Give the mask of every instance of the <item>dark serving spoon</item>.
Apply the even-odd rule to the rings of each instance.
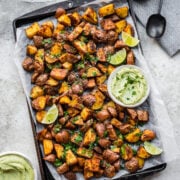
[[[157,14],[152,14],[149,18],[146,25],[146,32],[148,35],[149,36],[152,38],[159,38],[164,34],[166,26],[166,20],[160,13],[162,8],[163,0],[160,0],[160,2],[158,12]]]

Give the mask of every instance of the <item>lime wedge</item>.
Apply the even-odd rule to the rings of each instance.
[[[54,104],[55,105],[51,106],[43,119],[41,123],[44,124],[50,124],[54,122],[55,122],[56,118],[57,120],[58,114],[58,109],[56,105]]]
[[[153,144],[149,142],[145,141],[144,143],[144,147],[147,152],[152,155],[160,155],[163,151],[163,150]]]
[[[122,32],[122,39],[125,44],[130,47],[134,47],[138,45],[139,41],[137,38],[133,37],[127,33],[123,31]]]
[[[118,65],[123,64],[126,58],[126,51],[124,47],[122,50],[120,50],[114,54],[109,57],[108,62],[113,65]]]

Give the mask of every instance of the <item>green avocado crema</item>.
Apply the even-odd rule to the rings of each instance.
[[[8,154],[0,156],[0,180],[34,180],[34,178],[35,178],[33,169],[27,160],[22,157],[22,156],[14,154]]]
[[[111,91],[113,95],[114,96],[125,105],[133,105],[141,101],[144,96],[146,95],[147,91],[147,82],[144,77],[144,75],[137,69],[129,67],[125,68],[123,68],[118,72],[116,74],[113,78],[112,80],[111,87]]]

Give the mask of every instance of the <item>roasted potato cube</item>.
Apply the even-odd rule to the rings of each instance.
[[[100,121],[102,122],[110,118],[110,114],[109,114],[108,110],[104,109],[105,110],[98,111],[96,114],[96,118]]]
[[[59,19],[57,19],[59,23],[64,25],[65,26],[71,26],[71,20],[67,14],[64,14],[59,17],[57,18]]]
[[[122,7],[120,7],[115,9],[116,14],[121,18],[126,18],[128,15],[128,7],[126,6]]]
[[[76,164],[78,162],[77,158],[71,150],[69,149],[70,150],[66,151],[66,163],[70,166]]]
[[[114,70],[116,68],[112,65],[108,65],[107,71],[109,76]]]
[[[133,156],[133,152],[132,148],[128,145],[127,144],[123,144],[121,147],[121,158],[125,160],[130,160]]]
[[[76,55],[68,53],[66,53],[62,54],[59,58],[60,62],[63,63],[67,62],[71,63],[75,63],[80,60]]]
[[[62,67],[70,71],[71,70],[72,70],[73,65],[71,64],[73,63],[66,62],[62,64]]]
[[[58,144],[54,144],[54,148],[56,153],[57,158],[60,159],[63,157],[64,151],[64,147],[62,145]]]
[[[102,62],[106,62],[106,55],[104,49],[105,48],[100,47],[102,48],[98,48],[96,53],[98,60],[98,61]]]
[[[65,28],[63,24],[58,23],[53,32],[53,36],[56,37],[63,29],[64,31],[64,27]]]
[[[107,163],[104,170],[104,175],[109,178],[113,178],[111,177],[115,176],[115,167],[110,164]]]
[[[124,40],[117,40],[114,46],[116,50],[117,49],[126,48],[128,46],[122,41]]]
[[[82,167],[84,167],[85,159],[86,158],[78,157],[77,156],[79,166]]]
[[[96,76],[96,81],[97,85],[101,85],[102,84],[106,81],[107,77],[105,73],[104,75],[97,77]]]
[[[141,158],[146,159],[150,157],[151,155],[147,152],[143,146],[139,146],[137,153],[137,156]]]
[[[95,79],[94,78],[90,78],[87,83],[86,88],[94,88],[96,85]]]
[[[37,33],[37,35],[41,36],[45,38],[50,38],[51,36],[52,38],[53,32],[50,26],[44,25],[43,27],[42,25]]]
[[[59,103],[62,104],[69,104],[71,101],[69,97],[68,96],[64,96],[60,98]]]
[[[72,172],[76,173],[81,172],[82,173],[83,172],[83,168],[77,165],[74,165],[72,168]]]
[[[63,47],[62,47],[61,43],[55,42],[57,43],[53,43],[55,44],[51,47],[50,53],[51,55],[56,57],[60,56],[60,55],[62,52]]]
[[[77,127],[70,121],[69,121],[65,124],[65,128],[72,130],[73,130]]]
[[[43,148],[45,156],[51,154],[53,150],[53,141],[48,139],[43,139]]]
[[[64,14],[66,14],[66,10],[64,8],[60,7],[56,9],[55,18],[57,18]]]
[[[95,67],[91,67],[87,69],[87,77],[89,78],[99,76],[101,76],[101,72]]]
[[[111,150],[114,152],[119,154],[120,152],[120,147],[114,146],[115,145],[111,146]]]
[[[72,122],[73,124],[81,126],[85,124],[84,123],[82,118],[79,114],[78,116],[76,116],[72,118]]]
[[[98,22],[97,14],[93,8],[89,7],[88,7],[82,16],[84,20],[85,19],[88,23],[89,22],[93,24],[97,24]]]
[[[68,131],[64,129],[59,132],[55,134],[55,138],[56,142],[61,143],[68,143],[70,139],[70,135],[69,131]]]
[[[37,50],[36,46],[32,45],[27,45],[26,52],[28,55],[32,55],[36,54]]]
[[[47,85],[52,86],[56,86],[60,83],[59,82],[51,77],[49,77],[49,78],[46,82]]]
[[[87,46],[83,41],[75,40],[73,43],[74,47],[81,53],[85,54],[89,51],[87,51]]]
[[[58,80],[64,80],[68,74],[68,70],[66,69],[53,68],[50,73],[50,76],[55,79]]]
[[[35,55],[34,59],[35,57],[35,61],[37,61],[41,63],[44,61],[44,56],[45,54],[44,49],[38,49],[36,54]]]
[[[93,173],[92,171],[84,170],[84,178],[88,180],[88,179],[92,178],[94,174]]]
[[[45,61],[49,64],[51,64],[57,62],[59,60],[56,58],[57,57],[50,54],[45,54]]]
[[[99,7],[98,13],[100,17],[104,17],[109,15],[114,14],[115,10],[114,8],[114,4],[109,4],[104,6],[100,8]]]
[[[32,101],[32,106],[35,110],[40,111],[44,109],[46,104],[46,97],[44,96],[40,96],[38,97]]]
[[[153,140],[156,136],[155,132],[151,130],[147,129],[145,129],[142,134],[141,137],[141,141],[148,141]]]
[[[114,102],[112,101],[107,102],[105,105],[104,103],[103,109],[108,109],[106,108],[111,107],[115,109],[116,109],[116,106]]]
[[[117,137],[119,138],[113,142],[113,146],[114,145],[117,147],[121,147],[123,144],[124,143],[122,138],[121,137]]]
[[[86,107],[85,106],[81,112],[81,114],[80,114],[83,120],[85,121],[91,118],[92,114],[92,110]]]
[[[139,165],[138,160],[136,157],[134,157],[125,163],[125,167],[128,171],[132,173],[137,171],[139,169]]]
[[[138,120],[143,122],[147,122],[149,120],[149,116],[148,111],[142,110],[137,110],[137,112]]]
[[[63,164],[56,169],[59,174],[63,174],[68,171],[69,171],[69,165],[68,167],[67,163],[65,163]]]
[[[87,44],[87,49],[89,54],[94,54],[96,51],[96,45],[91,39]]]
[[[59,90],[59,94],[62,94],[68,91],[69,90],[69,86],[67,82],[65,81],[63,81]]]
[[[140,129],[138,128],[135,129],[131,132],[125,136],[125,138],[128,142],[133,143],[134,143],[140,140],[141,135],[142,133]]]
[[[87,158],[92,158],[93,154],[93,151],[89,149],[83,148],[85,147],[81,147],[77,149],[77,154],[80,156]]]
[[[32,25],[25,29],[26,35],[28,38],[32,39],[34,35],[38,34],[37,33],[40,29],[40,27],[38,23],[36,22],[35,21]]]
[[[83,29],[82,27],[78,26],[76,26],[72,32],[68,35],[68,40],[72,42],[73,41],[82,33]]]
[[[126,20],[121,20],[115,23],[116,28],[116,32],[119,33],[121,33],[126,26],[127,24]]]
[[[31,88],[30,96],[33,100],[34,99],[40,96],[43,96],[44,93],[43,88],[42,88],[39,86],[33,86],[32,90]]]
[[[130,116],[132,119],[136,119],[137,115],[137,113],[135,109],[127,108],[127,111]]]
[[[131,131],[134,127],[132,125],[125,123],[121,125],[119,129],[121,133],[122,134],[126,134],[131,132]]]
[[[94,128],[90,128],[85,134],[83,141],[83,145],[86,146],[87,146],[92,143],[95,142],[96,138],[96,134],[94,130],[92,129]]]
[[[79,114],[80,111],[75,108],[71,108],[71,107],[67,109],[68,115],[71,117],[73,117]]]
[[[98,63],[97,66],[100,71],[105,74],[106,72],[107,74],[107,67],[104,65],[100,63]]]
[[[127,23],[127,26],[122,30],[132,36],[134,36],[134,30],[131,24]]]
[[[51,28],[53,30],[54,29],[54,25],[52,21],[48,20],[50,21],[46,21],[42,23],[42,26],[47,26]]]
[[[41,123],[47,112],[45,111],[38,111],[36,114],[36,118],[37,122]]]
[[[74,12],[71,14],[69,14],[69,17],[71,20],[72,25],[76,26],[80,23],[82,18],[80,14],[78,12]]]
[[[114,23],[111,19],[103,19],[101,22],[101,26],[104,30],[109,31],[110,30],[114,30],[116,27]]]
[[[111,120],[111,124],[118,129],[119,129],[122,124],[123,123],[118,120],[119,119],[114,118],[112,119]]]
[[[100,159],[96,158],[91,158],[93,159],[86,159],[85,162],[84,166],[84,170],[88,170],[94,172],[98,172],[100,169]]]
[[[116,153],[109,149],[105,149],[107,150],[104,150],[103,155],[103,159],[107,161],[108,163],[112,164],[113,163],[120,158],[120,155]]]
[[[140,169],[142,169],[144,165],[145,161],[144,159],[137,156],[136,157],[138,161],[139,170]]]
[[[46,156],[43,158],[46,162],[47,161],[51,163],[54,163],[56,159],[56,155],[52,154],[50,154]]]
[[[118,116],[116,109],[112,107],[108,107],[107,109],[112,117],[114,117],[114,118]]]
[[[76,132],[72,135],[71,136],[71,142],[72,142],[78,145],[81,145],[83,138],[81,133],[77,132]]]
[[[32,58],[28,57],[27,57],[23,60],[22,65],[23,68],[25,69],[23,70],[30,71],[34,70],[34,63]]]
[[[135,63],[135,59],[134,54],[132,50],[130,50],[127,54],[126,60],[127,64],[134,65]]]
[[[118,138],[116,132],[111,124],[109,124],[106,126],[108,134],[110,140],[116,140]]]
[[[96,100],[94,104],[93,103],[92,108],[93,110],[97,110],[101,108],[102,108],[102,107],[104,103],[105,96],[98,90],[97,90],[93,92],[93,96],[94,95]]]

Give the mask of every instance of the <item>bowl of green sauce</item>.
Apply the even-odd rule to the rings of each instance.
[[[0,179],[7,180],[37,180],[37,175],[35,170],[32,165],[32,164],[28,158],[22,154],[21,153],[13,152],[8,152],[0,154]]]
[[[134,65],[124,65],[117,67],[111,74],[108,79],[107,88],[108,88],[108,92],[112,100],[116,103],[124,107],[136,107],[142,104],[148,97],[150,92],[150,88],[147,76],[146,75],[141,68],[138,67]]]

